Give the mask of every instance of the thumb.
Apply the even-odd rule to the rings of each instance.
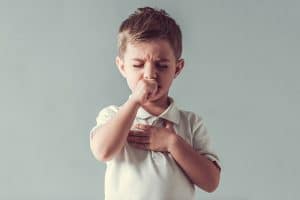
[[[164,124],[165,128],[172,130],[173,130],[173,123],[167,120],[164,120]]]

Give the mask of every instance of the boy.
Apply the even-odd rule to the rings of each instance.
[[[107,166],[105,177],[105,200],[189,200],[194,198],[194,185],[208,192],[212,192],[218,187],[220,176],[220,165],[218,157],[210,148],[209,138],[201,117],[191,112],[181,110],[176,106],[173,98],[167,95],[173,80],[179,75],[184,66],[184,60],[180,58],[182,50],[182,41],[180,28],[172,18],[163,10],[159,10],[148,7],[137,10],[122,23],[119,30],[118,41],[119,54],[116,58],[116,63],[120,72],[125,79],[132,93],[124,104],[120,107],[112,105],[101,110],[96,118],[97,124],[90,132],[90,146],[93,154],[97,160],[106,162]]]

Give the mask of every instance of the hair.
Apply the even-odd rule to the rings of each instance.
[[[133,43],[136,42],[150,41],[158,39],[163,39],[168,41],[173,51],[177,60],[181,57],[182,49],[182,36],[180,28],[173,18],[170,17],[166,10],[148,7],[143,7],[138,9],[120,24],[118,35],[118,54],[122,59],[126,49],[126,47],[129,42]]]

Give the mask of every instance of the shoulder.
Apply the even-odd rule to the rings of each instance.
[[[100,124],[112,117],[118,112],[119,108],[119,106],[115,105],[109,105],[104,107],[98,112],[97,119],[96,117],[97,124]]]
[[[191,127],[192,131],[193,131],[203,125],[204,121],[202,116],[192,111],[183,110],[179,110],[181,121],[182,122],[187,124]]]
[[[101,109],[100,108],[99,115],[100,113],[103,114],[111,114],[115,113],[119,110],[119,106],[115,105],[110,105],[106,106]]]
[[[180,116],[183,119],[185,119],[194,124],[194,123],[198,123],[203,121],[203,117],[200,115],[192,111],[183,110],[179,110]]]

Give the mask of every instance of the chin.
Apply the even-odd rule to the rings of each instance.
[[[165,97],[165,96],[169,96],[167,95],[169,94],[163,91],[158,90],[157,94],[155,96],[151,101],[157,101]]]

